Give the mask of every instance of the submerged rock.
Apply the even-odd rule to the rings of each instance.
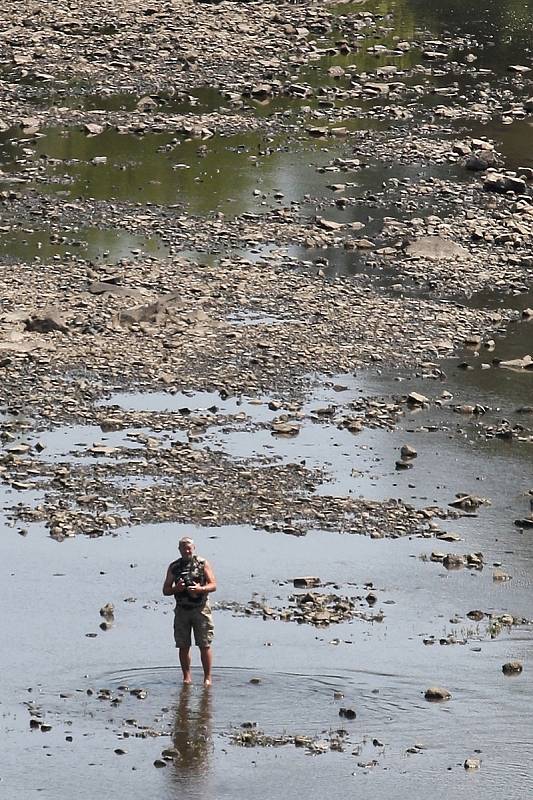
[[[512,576],[496,568],[493,572],[492,578],[494,582],[506,582],[511,580]]]

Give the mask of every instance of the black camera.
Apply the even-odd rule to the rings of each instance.
[[[183,582],[184,583],[186,588],[188,588],[194,585],[195,581],[193,577],[188,572],[185,572],[181,573],[180,578]]]

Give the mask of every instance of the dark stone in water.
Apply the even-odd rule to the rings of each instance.
[[[339,712],[339,716],[343,717],[347,719],[355,719],[356,717],[356,713],[354,709],[348,708],[340,708]]]
[[[293,584],[295,588],[312,587],[319,586],[321,582],[320,578],[312,576],[308,576],[304,577],[299,577],[293,578]]]
[[[523,669],[522,663],[518,661],[512,661],[505,663],[502,667],[502,672],[506,675],[516,675],[521,673]]]
[[[397,460],[395,464],[395,469],[398,470],[405,470],[412,469],[413,465],[412,463],[405,461],[401,460]]]
[[[522,519],[517,519],[513,522],[517,527],[524,528],[533,528],[533,518],[524,518]]]

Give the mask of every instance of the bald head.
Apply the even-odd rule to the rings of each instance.
[[[181,555],[185,560],[189,560],[193,555],[195,551],[195,545],[193,539],[189,537],[182,537],[179,541],[179,551]]]

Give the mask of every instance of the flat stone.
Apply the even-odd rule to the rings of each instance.
[[[339,223],[332,220],[328,220],[324,218],[317,217],[316,221],[317,225],[325,230],[330,231],[336,231],[341,229],[344,227],[343,223]]]
[[[423,395],[416,392],[411,392],[407,397],[407,402],[412,405],[417,406],[422,406],[430,403],[429,398]]]
[[[97,123],[85,123],[83,127],[84,132],[91,136],[95,136],[101,134],[105,130],[105,126],[101,125]]]
[[[501,361],[498,364],[499,367],[521,370],[524,369],[533,369],[533,357],[530,355],[526,355],[521,358],[507,360]]]
[[[405,249],[406,254],[412,257],[419,258],[424,258],[432,260],[440,260],[462,258],[468,257],[469,253],[464,247],[450,240],[440,236],[424,236],[407,245]]]

